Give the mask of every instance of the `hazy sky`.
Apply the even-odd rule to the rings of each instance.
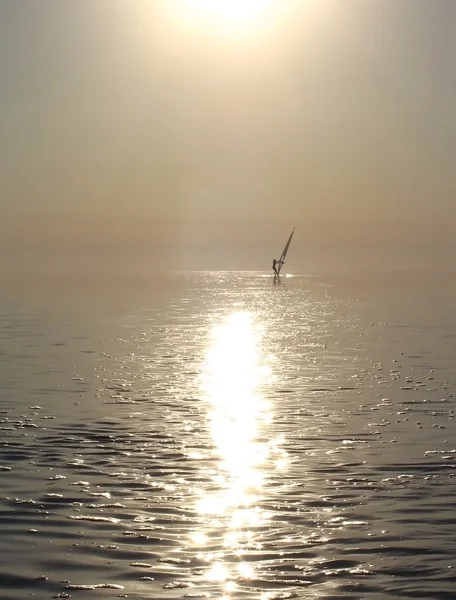
[[[244,0],[252,15],[227,14],[227,1],[188,0],[0,0],[0,247],[9,260],[28,252],[69,253],[86,258],[93,253],[135,253],[182,265],[208,251],[214,267],[268,267],[273,252],[279,252],[292,225],[297,224],[296,255],[311,245],[364,243],[444,246],[451,241],[456,220],[456,0],[262,0]]]

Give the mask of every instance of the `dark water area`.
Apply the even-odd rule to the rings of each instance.
[[[0,600],[32,598],[160,598],[388,600],[395,598],[456,599],[456,435],[455,416],[456,366],[456,277],[454,273],[396,273],[286,277],[276,286],[271,278],[257,272],[179,273],[144,278],[139,282],[61,279],[6,285],[0,295]]]

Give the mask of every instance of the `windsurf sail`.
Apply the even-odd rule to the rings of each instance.
[[[283,265],[285,264],[285,259],[292,239],[295,229],[295,227],[294,227],[288,239],[286,244],[280,257],[276,262],[276,271],[277,275],[279,275]]]

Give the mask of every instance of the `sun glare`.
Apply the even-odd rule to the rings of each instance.
[[[185,0],[189,10],[202,12],[211,16],[239,23],[248,22],[258,18],[271,4],[271,0]]]
[[[258,31],[272,17],[273,9],[281,5],[277,0],[180,0],[179,7],[180,15],[188,25],[200,26],[215,33],[226,32],[235,34]]]
[[[246,548],[250,548],[255,541],[254,532],[271,517],[258,503],[268,478],[268,471],[275,468],[277,457],[284,455],[279,447],[280,439],[267,434],[272,418],[272,408],[264,395],[264,385],[271,376],[270,367],[262,350],[263,326],[255,314],[239,311],[228,315],[213,327],[207,349],[203,372],[201,376],[201,392],[207,403],[208,419],[217,466],[211,477],[211,485],[202,489],[195,506],[203,522],[202,530],[193,532],[192,542],[201,549],[200,557],[208,563],[207,580],[223,583],[224,599],[237,589],[236,579],[247,579],[253,577],[253,568],[245,563],[225,558],[234,554],[240,558]],[[214,554],[212,550],[204,552],[205,539],[210,545],[214,539],[223,539],[223,549]]]

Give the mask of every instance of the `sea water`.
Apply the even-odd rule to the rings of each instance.
[[[158,274],[134,283],[57,281],[31,287],[15,285],[3,288],[0,303],[0,599],[47,598],[248,598],[266,600],[292,598],[362,599],[383,600],[395,598],[455,599],[456,595],[456,404],[456,275],[407,273],[297,275],[276,281],[260,272]]]

